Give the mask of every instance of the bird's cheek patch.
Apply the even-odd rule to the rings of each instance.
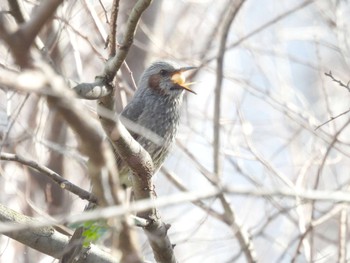
[[[159,89],[160,82],[160,78],[159,74],[154,74],[150,76],[149,79],[148,83],[150,88],[155,89]]]

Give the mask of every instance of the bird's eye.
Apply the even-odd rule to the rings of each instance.
[[[168,72],[166,70],[162,69],[161,71],[160,69],[160,75],[162,76],[166,76]]]

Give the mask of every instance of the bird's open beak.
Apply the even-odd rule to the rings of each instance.
[[[188,87],[194,83],[186,83],[186,80],[184,76],[183,72],[194,69],[196,69],[196,67],[183,67],[176,70],[172,73],[171,79],[174,83],[178,85],[182,88],[186,90],[195,94],[197,93],[193,91],[193,90]]]

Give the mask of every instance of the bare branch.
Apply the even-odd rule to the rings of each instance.
[[[116,41],[117,25],[117,21],[119,9],[119,0],[113,0],[111,15],[110,20],[110,33],[108,37],[109,43],[109,57],[112,57],[116,55],[117,39]]]
[[[338,84],[339,84],[339,86],[343,87],[349,91],[350,93],[350,89],[349,85],[350,83],[349,81],[346,85],[340,80],[336,79],[333,75],[331,71],[328,72],[330,73],[324,73],[324,74],[332,79],[332,81],[333,81]]]
[[[81,188],[62,177],[58,174],[47,167],[44,166],[34,161],[26,159],[20,156],[13,154],[1,152],[0,155],[0,160],[14,161],[22,164],[27,166],[40,172],[44,175],[48,177],[54,182],[60,186],[63,190],[66,190],[80,197],[81,199],[90,201],[91,202],[96,203],[97,201],[96,197],[91,193]]]
[[[159,208],[171,205],[181,204],[199,200],[203,200],[217,196],[222,193],[240,196],[247,196],[251,198],[268,197],[276,197],[287,198],[294,201],[297,197],[305,202],[314,200],[320,202],[332,202],[336,203],[341,202],[350,204],[350,194],[346,191],[331,191],[321,190],[299,189],[293,189],[295,190],[281,188],[279,189],[265,189],[241,188],[233,186],[229,186],[220,189],[216,188],[202,190],[200,191],[184,192],[162,197],[155,200],[146,199],[137,201],[127,206],[125,205],[111,206],[103,208],[96,208],[95,210],[87,211],[77,215],[71,215],[64,217],[66,218],[59,217],[55,219],[47,219],[44,221],[37,221],[22,225],[4,224],[0,227],[2,233],[33,228],[74,223],[80,223],[89,220],[95,220],[103,218],[122,217],[128,213],[143,211],[150,209],[155,206]]]
[[[183,192],[189,192],[189,191],[186,187],[180,180],[177,176],[170,171],[164,167],[161,167],[161,171],[167,178],[170,181],[180,190]],[[203,201],[199,200],[197,201],[193,201],[192,203],[197,206],[199,207],[210,215],[217,219],[221,221],[224,221],[223,215],[219,213],[209,206],[204,203]]]
[[[41,94],[46,93],[49,105],[57,110],[81,139],[83,152],[90,158],[90,173],[94,186],[94,193],[100,202],[105,202],[105,190],[102,186],[100,180],[100,172],[104,170],[106,165],[115,165],[107,161],[105,154],[110,151],[110,155],[114,155],[108,144],[107,146],[103,136],[96,127],[97,123],[91,119],[78,102],[74,100],[74,93],[66,87],[64,80],[53,72],[48,66],[42,64],[35,70],[25,70],[21,73],[16,75],[15,72],[9,76],[0,73],[0,82],[5,83],[7,87],[16,89],[19,88],[25,90],[26,85],[33,86],[28,90],[34,90]],[[113,174],[115,173],[115,169],[110,167],[109,171]]]
[[[106,81],[108,82],[112,81],[112,80],[124,61],[127,55],[132,44],[139,20],[142,14],[148,7],[151,4],[152,0],[138,0],[131,12],[126,26],[126,30],[117,55],[112,58],[106,63],[104,71],[103,76],[106,76]]]
[[[338,140],[338,138],[343,131],[350,125],[350,119],[345,123],[344,123],[340,129],[335,133],[332,139],[332,140],[328,146],[326,151],[324,155],[321,160],[320,166],[318,167],[317,172],[316,179],[314,184],[314,188],[317,189],[318,186],[320,181],[321,175],[325,166],[327,158]]]
[[[13,16],[18,24],[24,23],[25,21],[24,16],[20,5],[18,1],[19,0],[8,0],[8,3],[10,7],[10,11]]]
[[[60,258],[63,251],[68,244],[68,237],[58,232],[52,227],[29,228],[25,231],[16,230],[16,226],[24,226],[41,222],[39,220],[25,216],[0,204],[0,222],[11,224],[14,229],[5,233],[0,231],[5,235],[43,253],[51,256],[55,258]],[[85,258],[84,262],[97,263],[95,262],[104,263],[118,263],[112,256],[96,247],[97,246],[92,246],[84,251]]]
[[[99,100],[99,112],[101,124],[112,142],[114,147],[123,160],[127,163],[132,171],[132,181],[134,196],[136,200],[146,199],[155,200],[155,194],[152,182],[152,177],[154,173],[153,162],[147,151],[146,151],[135,141],[116,116],[114,117],[115,121],[106,118],[101,112],[107,109],[114,112],[114,99],[111,94]],[[173,251],[173,247],[167,235],[168,227],[161,221],[155,206],[153,206],[149,209],[141,212],[137,215],[150,221],[144,229],[154,253],[154,256],[157,262],[176,262]],[[118,53],[107,62],[104,73],[108,82],[112,80],[125,59],[132,44],[133,40],[140,17],[143,12],[150,4],[151,0],[139,0],[133,8],[128,20],[125,34]],[[110,41],[115,41],[115,32],[112,27]],[[115,45],[113,44],[110,51],[110,55],[114,54]],[[114,20],[116,15],[112,13],[112,20]],[[119,8],[116,4],[115,9]],[[114,22],[111,26],[115,27]],[[124,239],[128,240],[127,235]]]
[[[241,0],[233,4],[229,4],[229,8],[226,15],[225,19],[223,23],[223,32],[222,32],[219,44],[219,49],[217,57],[216,78],[215,96],[214,103],[214,121],[213,132],[214,136],[213,147],[214,148],[213,153],[214,167],[213,171],[219,178],[221,173],[221,169],[220,138],[220,117],[221,101],[222,85],[223,75],[224,57],[226,49],[226,44],[228,36],[229,31],[231,27],[233,21],[236,16],[241,8],[245,0]]]
[[[344,115],[345,115],[350,112],[350,108],[349,110],[343,112],[335,116],[332,116],[330,119],[323,123],[319,125],[315,128],[315,132],[317,130],[328,123]]]
[[[132,171],[132,183],[134,194],[136,200],[148,199],[151,201],[155,199],[155,193],[152,182],[152,177],[154,173],[153,164],[152,160],[147,151],[145,151],[118,120],[111,131],[109,136],[120,156],[129,166]],[[162,222],[157,211],[156,206],[152,205],[150,208],[139,212],[138,216],[146,219],[150,222],[144,229],[154,253],[154,256],[157,262],[176,262],[176,261],[173,251],[173,247],[167,235],[167,232],[169,227]],[[108,128],[106,124],[104,127],[110,129],[113,122],[109,121]]]
[[[24,23],[22,23],[17,31],[13,33],[10,33],[5,26],[3,19],[0,19],[0,35],[11,48],[11,51],[18,65],[25,67],[31,65],[29,60],[30,54],[29,49],[40,31],[45,24],[53,15],[58,7],[63,1],[61,0],[55,0],[51,1],[43,1],[41,4],[36,10],[35,14],[32,15],[31,19]]]
[[[74,87],[73,88],[73,89],[79,97],[84,98],[82,99],[95,100],[104,97],[111,94],[113,90],[113,88],[110,84],[106,84],[98,78],[95,82],[91,83],[81,83]]]
[[[347,248],[347,243],[348,217],[347,208],[346,206],[341,210],[340,214],[339,223],[339,245],[338,262],[342,263],[347,261],[347,251],[346,246]]]
[[[282,20],[301,9],[313,3],[315,1],[313,0],[307,0],[289,10],[283,13],[263,24],[243,37],[226,47],[227,50],[234,48],[238,46],[248,39],[264,30],[270,26],[276,23],[281,20]],[[212,56],[204,60],[198,68],[199,69],[203,66],[216,59],[216,56]]]
[[[96,95],[97,97],[102,99],[98,104],[103,104],[106,106],[108,103],[103,98],[107,96],[113,96],[112,90],[106,89],[101,89],[101,87],[107,86],[107,84],[111,82],[121,66],[125,59],[133,42],[134,35],[135,35],[138,23],[140,18],[142,14],[147,8],[151,4],[152,0],[139,0],[135,5],[130,15],[127,23],[126,28],[125,34],[121,43],[117,54],[115,54],[116,44],[116,30],[116,22],[119,5],[119,1],[115,0],[113,4],[111,17],[110,34],[108,41],[112,41],[110,44],[110,59],[106,63],[105,68],[103,74],[99,77],[97,77],[98,81],[90,84],[84,83],[79,85],[79,87],[72,88],[79,93],[78,94],[84,98],[89,99],[96,99]],[[108,109],[112,110],[114,103],[111,103]]]

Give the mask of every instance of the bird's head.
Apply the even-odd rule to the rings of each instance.
[[[144,72],[142,78],[141,76],[140,88],[145,88],[165,96],[178,96],[185,90],[191,92],[195,94],[193,90],[188,87],[190,83],[186,83],[185,78],[183,72],[196,68],[194,67],[178,67],[173,64],[169,62],[160,61],[154,63],[148,68]]]

